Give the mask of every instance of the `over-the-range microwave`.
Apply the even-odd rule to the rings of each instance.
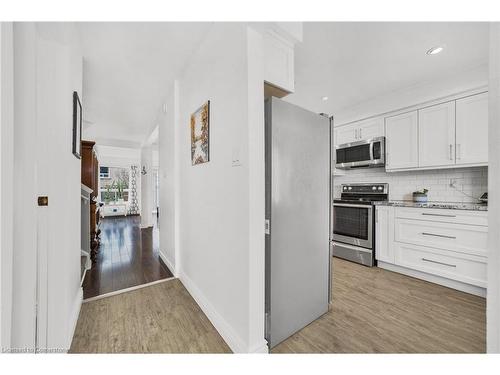
[[[385,164],[385,137],[382,136],[366,140],[354,142],[335,146],[336,158],[335,166],[339,169],[345,169],[365,167],[383,167]]]

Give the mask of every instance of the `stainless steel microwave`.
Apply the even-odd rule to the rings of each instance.
[[[345,169],[365,167],[383,167],[385,164],[385,137],[377,137],[371,139],[344,144],[335,146],[336,158],[335,166],[339,169]]]

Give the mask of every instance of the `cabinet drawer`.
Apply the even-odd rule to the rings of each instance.
[[[395,241],[426,246],[454,251],[462,253],[486,257],[487,255],[487,243],[488,239],[487,232],[487,227],[474,225],[468,225],[415,220],[398,218],[395,222]]]
[[[484,258],[471,256],[464,257],[458,256],[454,256],[451,252],[418,246],[399,243],[395,243],[395,256],[396,264],[405,267],[432,274],[470,284],[482,287],[486,287],[487,283],[486,279],[487,265]]]
[[[432,208],[428,209],[422,208],[413,208],[397,207],[395,213],[395,217],[399,218],[421,220],[437,222],[443,222],[463,224],[471,225],[486,226],[488,225],[487,212],[481,211],[445,209],[436,209]]]

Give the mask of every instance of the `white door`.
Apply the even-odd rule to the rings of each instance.
[[[418,167],[418,116],[417,111],[414,111],[391,117],[385,118],[386,153],[386,170],[400,169]]]
[[[336,134],[335,145],[340,145],[348,143],[356,142],[358,139],[358,131],[359,131],[357,123],[355,124],[347,125],[336,128],[335,133]]]
[[[394,222],[394,211],[393,207],[381,206],[376,206],[376,218],[375,229],[376,231],[375,258],[379,261],[390,263],[394,263],[395,261],[394,250],[392,245],[394,234],[393,228]]]
[[[488,162],[488,93],[483,93],[465,98],[456,101],[456,164],[475,164]]]
[[[374,118],[372,119],[364,120],[358,124],[358,140],[364,140],[382,136],[384,135],[384,118]]]
[[[455,165],[455,102],[452,101],[422,109],[418,111],[419,147],[419,166],[423,167]]]

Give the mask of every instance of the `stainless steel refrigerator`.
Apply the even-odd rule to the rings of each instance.
[[[330,288],[329,276],[330,272],[329,240],[330,214],[330,122],[328,118],[273,97],[265,101],[266,148],[265,153],[266,167],[266,338],[271,349],[275,346],[328,311]]]

